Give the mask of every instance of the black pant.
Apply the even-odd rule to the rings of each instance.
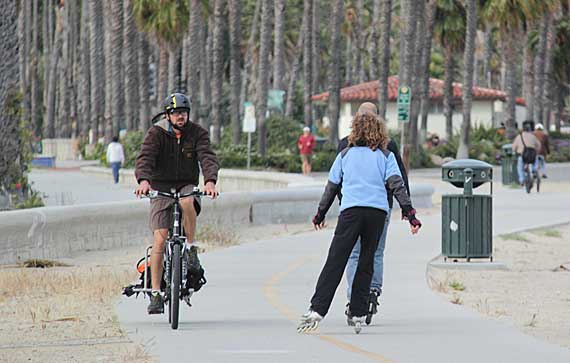
[[[322,316],[326,315],[331,304],[336,290],[340,282],[350,254],[359,236],[361,240],[361,251],[351,293],[350,309],[353,316],[363,316],[367,314],[368,308],[368,300],[370,285],[373,273],[374,254],[378,244],[379,238],[382,233],[387,213],[379,209],[367,207],[354,207],[341,211],[326,262],[319,276],[315,292],[311,300],[311,309]]]

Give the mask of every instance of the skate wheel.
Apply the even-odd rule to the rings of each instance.
[[[361,329],[361,324],[360,322],[356,322],[355,325],[355,333],[358,334],[360,333],[362,328]]]
[[[372,320],[372,314],[368,314],[366,317],[365,323],[367,324],[365,325],[370,325]]]

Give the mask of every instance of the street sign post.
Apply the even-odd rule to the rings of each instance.
[[[251,133],[255,132],[256,128],[255,107],[251,102],[246,101],[244,104],[244,113],[243,126],[242,131],[248,133],[248,142],[247,165],[247,169],[251,168],[250,167],[251,156]]]
[[[398,90],[398,97],[397,101],[398,111],[398,121],[405,122],[409,122],[410,101],[411,97],[411,91],[409,87],[405,86],[401,86]]]

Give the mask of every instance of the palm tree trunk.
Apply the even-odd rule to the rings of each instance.
[[[331,129],[330,127],[329,141],[331,144],[336,145],[339,138],[338,131],[340,104],[340,78],[341,46],[340,33],[343,16],[343,12],[344,4],[343,0],[336,0],[333,6],[332,14],[331,31],[330,52],[331,56],[328,75],[329,77],[329,84],[328,88],[329,94],[328,114],[329,114]]]
[[[426,5],[425,1],[419,1],[414,7],[416,22],[417,35],[414,40],[414,52],[415,54],[412,71],[412,98],[410,108],[410,118],[409,127],[410,143],[414,152],[419,151],[418,132],[418,118],[420,113],[422,85],[424,77],[423,74],[423,59],[422,55],[426,50],[425,44],[426,40],[423,35],[426,33]]]
[[[105,40],[104,47],[105,61],[104,65],[105,71],[105,95],[104,118],[103,128],[102,130],[104,137],[104,143],[106,144],[110,143],[114,133],[113,130],[113,57],[112,52],[113,42],[112,27],[111,2],[114,0],[103,0],[105,17],[104,21],[105,29]]]
[[[507,98],[505,116],[505,125],[507,129],[507,137],[510,139],[514,138],[516,131],[515,123],[516,123],[516,75],[517,53],[514,48],[517,38],[514,30],[502,30],[505,37],[503,47],[504,47],[505,71],[505,90],[507,94]]]
[[[143,33],[139,33],[140,41],[140,46],[138,54],[139,87],[138,92],[140,103],[139,122],[138,127],[140,131],[146,131],[150,126],[151,115],[150,114],[150,76],[149,61],[151,53],[149,41]]]
[[[54,31],[54,5],[53,1],[49,0],[45,2],[43,7],[44,11],[43,34],[43,47],[44,69],[44,87],[43,102],[45,106],[47,113],[48,95],[48,86],[50,79],[49,71],[50,69],[49,64],[52,52],[50,51],[53,46],[54,39],[53,35]],[[47,123],[47,120],[43,121]],[[46,127],[44,123],[44,128]]]
[[[301,67],[301,63],[303,52],[302,53],[303,45],[303,40],[304,36],[301,31],[298,36],[296,47],[296,53],[293,62],[291,66],[290,74],[289,83],[287,91],[287,97],[285,113],[286,117],[292,117],[293,113],[293,109],[295,96],[295,91]]]
[[[219,144],[221,137],[222,116],[221,109],[222,96],[223,74],[223,65],[224,61],[223,56],[223,41],[224,27],[223,10],[225,6],[225,0],[215,0],[214,10],[213,59],[213,71],[212,78],[213,82],[212,97],[212,121],[214,127],[212,137],[212,142],[215,144]]]
[[[241,71],[241,54],[240,50],[241,46],[241,8],[242,4],[241,0],[229,0],[229,16],[230,38],[230,83],[231,87],[230,100],[230,109],[232,129],[232,140],[235,145],[239,144],[241,136],[240,109],[240,95],[241,79],[240,75]],[[274,75],[274,82],[277,77],[283,77],[283,69],[277,70],[279,59],[276,59],[276,63]],[[276,39],[278,38],[277,21],[275,33]],[[283,0],[281,11],[283,13],[284,2]],[[274,87],[280,86],[279,81]],[[276,8],[276,19],[278,10]]]
[[[464,58],[464,74],[462,94],[463,118],[461,128],[461,132],[456,159],[464,159],[469,157],[469,138],[471,126],[471,113],[473,93],[474,56],[475,50],[475,44],[477,28],[477,7],[476,0],[468,0],[466,3],[466,14],[467,12]]]
[[[17,35],[19,39],[19,81],[20,91],[22,95],[28,95],[29,91],[29,66],[30,62],[29,58],[31,38],[31,17],[30,19],[31,11],[31,0],[21,2],[20,7],[20,13],[18,17],[18,30]],[[23,97],[22,102],[22,116],[26,123],[30,118],[30,108],[29,97]]]
[[[553,19],[551,18],[548,32],[547,37],[547,45],[545,61],[545,68],[544,105],[544,109],[543,118],[544,126],[547,131],[550,131],[551,119],[551,114],[553,103],[553,73],[552,75],[553,67],[553,54],[555,50],[554,45],[554,28]]]
[[[164,99],[167,95],[169,93],[168,88],[168,79],[169,57],[169,50],[165,44],[159,44],[159,60],[158,71],[157,103],[160,107],[160,101]]]
[[[545,72],[545,63],[547,43],[547,38],[549,26],[549,13],[546,11],[542,18],[539,30],[539,39],[534,66],[535,81],[534,88],[534,120],[538,123],[542,123],[544,104],[543,104]]]
[[[379,60],[380,58],[379,67],[379,87],[378,96],[379,114],[382,118],[386,118],[386,114],[388,99],[388,80],[390,68],[390,40],[391,22],[392,0],[383,0],[382,3],[380,23],[380,49]]]
[[[30,59],[31,63],[30,68],[30,76],[31,112],[31,126],[33,129],[36,136],[41,135],[41,114],[44,112],[40,112],[42,107],[40,93],[40,83],[38,70],[39,60],[39,43],[40,25],[39,0],[33,0],[32,9],[32,38]]]
[[[532,50],[529,46],[524,46],[523,63],[523,93],[526,103],[526,120],[532,120],[534,113],[534,85],[535,81],[534,76],[534,54]]]
[[[103,124],[104,116],[105,87],[104,52],[104,38],[103,15],[103,5],[101,1],[97,0],[88,0],[89,8],[89,35],[90,37],[89,42],[90,52],[89,50],[90,66],[91,92],[90,100],[91,106],[91,128],[95,144],[99,137],[99,127]]]
[[[207,25],[208,26],[201,26],[201,41],[202,55],[200,78],[200,82],[201,86],[200,91],[200,101],[201,99],[200,108],[200,124],[204,127],[209,128],[211,121],[210,122],[211,100],[211,85],[212,63],[212,56],[211,58],[213,43],[212,38],[213,37],[206,32],[206,28],[212,29],[213,20],[211,15]]]
[[[356,83],[360,83],[364,82],[362,75],[363,72],[362,67],[362,58],[363,40],[364,36],[363,31],[364,25],[363,27],[364,0],[356,0],[356,12],[354,24],[354,30],[353,30],[355,46],[354,52],[352,54],[353,58],[352,65],[353,66],[352,73],[355,78],[356,76]]]
[[[257,110],[257,119],[259,131],[258,135],[259,145],[259,152],[262,156],[266,154],[267,141],[266,118],[267,102],[269,79],[270,72],[269,65],[269,57],[271,42],[271,36],[272,32],[271,25],[271,13],[273,9],[271,4],[271,0],[262,0],[262,10],[260,36],[259,72],[258,85],[258,95],[256,108]]]
[[[490,25],[486,25],[484,36],[484,39],[483,72],[486,82],[486,88],[492,88],[492,78],[491,67],[492,47],[493,49],[492,31]]]
[[[124,80],[125,118],[127,131],[131,131],[136,129],[138,124],[137,120],[139,119],[138,110],[139,98],[138,93],[139,89],[138,66],[137,60],[140,46],[138,33],[136,27],[133,14],[132,3],[133,0],[124,0],[124,35],[123,39],[124,43],[123,49],[125,62],[124,69]]]
[[[240,97],[240,117],[244,112],[243,106],[245,101],[250,99],[251,95],[249,92],[249,86],[250,78],[253,72],[252,70],[253,66],[253,54],[258,31],[258,24],[260,16],[262,0],[256,0],[254,13],[250,30],[250,36],[248,40],[245,58],[244,57],[244,62],[245,62],[242,75]]]
[[[188,63],[187,76],[188,78],[187,91],[190,97],[192,104],[192,108],[190,116],[191,120],[198,123],[199,117],[199,112],[201,103],[200,94],[200,68],[202,55],[201,52],[201,37],[200,32],[202,25],[201,7],[202,7],[200,0],[190,0],[190,16],[189,29],[190,54],[190,58]],[[235,2],[240,0],[231,0]]]
[[[452,120],[453,114],[452,100],[453,96],[453,82],[454,64],[453,53],[452,48],[448,46],[444,48],[444,79],[443,112],[444,116],[446,120],[446,138],[449,142],[453,135],[453,124]]]
[[[311,75],[311,93],[312,95],[317,93],[319,89],[320,85],[320,61],[321,57],[320,52],[320,9],[319,0],[313,0],[312,9],[311,50],[311,62],[312,66]],[[312,117],[311,117],[314,122],[318,117],[316,108],[312,106]]]
[[[284,48],[285,26],[285,0],[275,0],[275,20],[274,51],[273,56],[274,60],[273,77],[273,88],[279,90],[285,90],[285,55]]]
[[[345,79],[344,84],[347,85],[351,85],[353,82],[352,64],[353,50],[354,46],[352,40],[353,34],[347,34],[346,39],[346,48],[345,52],[346,56],[345,69]]]
[[[370,62],[368,75],[370,80],[376,80],[378,77],[378,39],[380,32],[380,21],[382,2],[381,0],[373,0],[373,7],[372,20],[370,34],[370,40],[368,49]]]
[[[72,99],[68,93],[68,77],[71,68],[69,53],[68,51],[70,42],[68,28],[69,30],[69,5],[62,7],[57,10],[57,20],[61,29],[61,44],[59,50],[59,59],[57,66],[57,81],[58,87],[57,92],[55,128],[55,135],[59,138],[65,138],[70,137],[71,126],[70,107],[68,100]]]
[[[180,76],[179,72],[180,50],[179,48],[175,49],[169,47],[168,54],[168,67],[167,88],[165,98],[167,94],[175,93],[179,91],[179,83]]]
[[[111,26],[112,31],[111,36],[112,90],[112,136],[119,136],[119,130],[123,127],[125,117],[125,101],[123,65],[122,63],[123,53],[123,0],[112,0],[110,9],[111,11]]]
[[[50,54],[48,75],[49,75],[47,91],[47,119],[44,128],[44,133],[43,131],[44,138],[55,138],[56,108],[56,96],[58,80],[57,73],[57,65],[59,62],[60,55],[63,38],[63,32],[59,21],[54,31],[54,42],[50,48],[51,54]]]
[[[0,128],[2,131],[0,134],[0,166],[0,193],[4,194],[11,184],[15,182],[11,177],[9,171],[14,166],[14,161],[19,159],[19,119],[15,113],[10,111],[8,105],[18,89],[19,71],[19,52],[18,54],[19,42],[18,37],[13,36],[17,33],[17,23],[18,19],[17,8],[17,2],[10,0],[0,0],[0,6],[3,18],[0,22],[0,63],[2,68],[0,72]]]
[[[311,57],[312,53],[312,30],[312,8],[313,0],[304,0],[304,16],[307,19],[302,22],[306,26],[302,32],[310,36],[305,36],[303,44],[304,53],[303,51],[304,87],[304,122],[308,127],[312,126],[312,98],[311,100],[312,92],[312,82],[313,78],[312,69],[312,61]]]
[[[427,138],[427,131],[428,115],[431,104],[430,97],[430,70],[432,41],[434,33],[435,19],[435,15],[437,7],[437,0],[431,0],[428,5],[426,24],[426,30],[424,34],[425,39],[424,46],[424,50],[422,53],[422,76],[423,76],[421,88],[421,104],[420,108],[421,117],[421,121],[419,137],[420,143]]]

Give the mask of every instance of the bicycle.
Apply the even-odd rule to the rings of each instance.
[[[183,194],[172,188],[170,193],[158,191],[150,191],[145,197],[152,199],[163,197],[174,199],[173,209],[173,226],[169,229],[164,254],[163,280],[161,284],[161,289],[164,293],[165,298],[164,303],[168,302],[168,311],[169,323],[174,330],[178,328],[179,316],[179,304],[182,299],[191,307],[190,298],[196,289],[189,285],[188,276],[188,268],[186,259],[184,258],[187,247],[182,225],[180,199],[188,197],[199,196],[206,196],[196,186],[192,192]],[[140,292],[150,294],[152,290],[148,285],[149,276],[148,271],[148,260],[149,252],[152,246],[148,246],[146,251],[144,267],[144,280],[142,288],[131,288],[131,294]],[[208,281],[202,275],[198,283],[200,287]]]
[[[537,192],[540,192],[541,177],[540,174],[540,167],[538,166],[531,171],[531,165],[535,165],[528,163],[524,163],[523,167],[524,173],[524,181],[523,183],[525,187],[526,193],[530,193],[534,185],[536,179],[536,184]]]

